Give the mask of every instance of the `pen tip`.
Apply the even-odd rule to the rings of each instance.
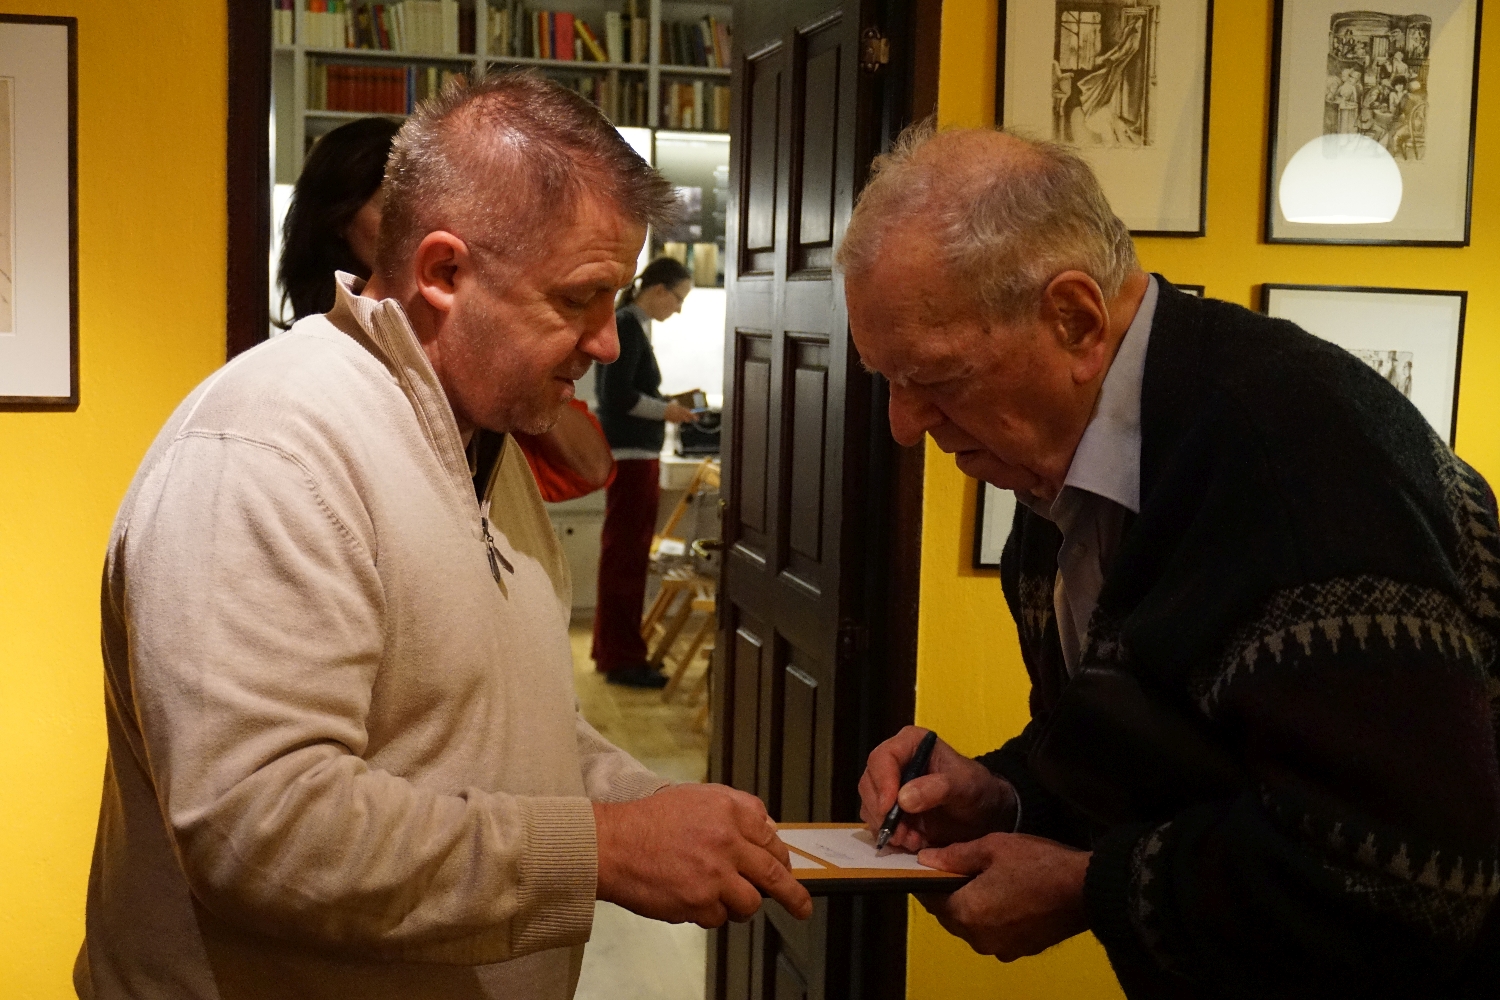
[[[884,849],[890,839],[891,835],[889,832],[881,831],[878,835],[876,841],[876,851]]]

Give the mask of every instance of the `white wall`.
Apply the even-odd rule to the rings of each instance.
[[[723,288],[697,287],[688,295],[681,313],[664,322],[654,322],[651,337],[662,375],[662,393],[668,395],[692,389],[702,389],[708,397],[710,406],[721,407],[723,399],[724,336],[726,311],[726,294]]]

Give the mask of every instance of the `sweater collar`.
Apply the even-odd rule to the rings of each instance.
[[[361,295],[366,281],[346,272],[336,272],[336,303],[327,318],[334,326],[364,342],[387,366],[411,402],[427,439],[455,484],[469,497],[473,497],[467,454],[449,401],[399,302],[393,299],[376,300]]]

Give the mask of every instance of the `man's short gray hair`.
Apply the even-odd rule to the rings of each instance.
[[[846,275],[859,275],[874,264],[885,236],[896,227],[918,225],[929,230],[958,282],[972,290],[980,309],[1002,320],[1036,314],[1044,288],[1059,272],[1077,269],[1093,277],[1108,300],[1140,266],[1127,227],[1114,214],[1089,164],[1065,147],[1004,132],[1013,142],[999,146],[991,129],[957,129],[938,132],[930,121],[906,128],[891,151],[875,159],[870,180],[861,194],[836,258]]]
[[[535,257],[570,220],[585,191],[609,198],[627,218],[639,225],[670,226],[681,212],[671,184],[641,158],[596,107],[577,94],[525,70],[475,79],[457,78],[416,109],[394,139],[383,183],[384,198],[376,271],[393,282],[429,232],[445,230],[510,262]]]

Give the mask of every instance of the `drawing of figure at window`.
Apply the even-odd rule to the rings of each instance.
[[[1323,98],[1324,134],[1362,134],[1380,143],[1398,159],[1422,159],[1425,153],[1429,64],[1427,44],[1432,19],[1424,15],[1398,15],[1358,10],[1331,16],[1327,63],[1327,85]]]
[[[1151,144],[1150,104],[1155,80],[1156,4],[1144,5],[1138,0],[1058,0],[1052,78],[1053,140],[1077,146],[1142,146]]]

